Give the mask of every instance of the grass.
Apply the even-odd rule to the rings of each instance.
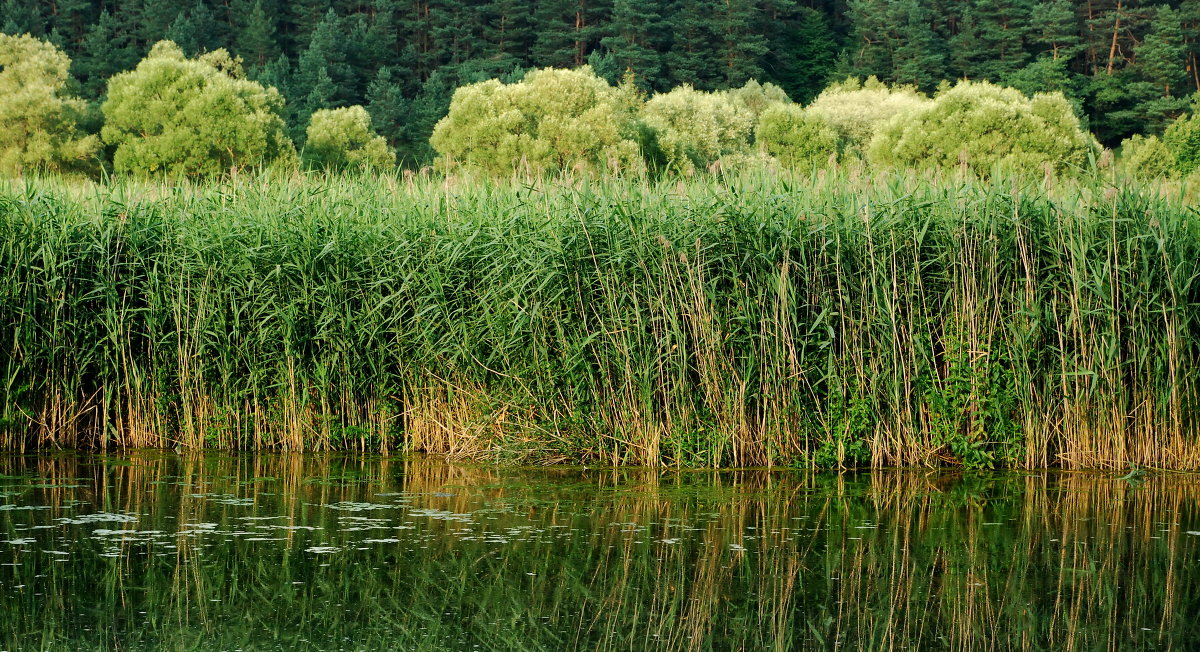
[[[852,174],[710,180],[493,183],[405,178],[254,178],[208,185],[68,184],[53,179],[0,184],[0,415],[0,447],[136,447],[411,450],[479,459],[679,466],[837,466],[940,465],[1083,468],[1200,468],[1200,224],[1187,201],[1149,186],[1096,182],[941,181],[903,176],[857,177]]]

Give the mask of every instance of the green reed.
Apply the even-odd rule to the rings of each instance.
[[[138,447],[417,450],[462,457],[665,465],[938,465],[1045,467],[1200,467],[1200,224],[1187,204],[1143,186],[925,180],[900,176],[864,179],[835,175],[656,182],[623,180],[505,183],[385,178],[260,178],[197,186],[151,186],[120,182],[84,188],[49,180],[0,186],[0,383],[0,441],[5,447]]]

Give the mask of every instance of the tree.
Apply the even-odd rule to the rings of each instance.
[[[907,8],[904,18],[904,38],[901,44],[896,50],[896,67],[893,73],[893,79],[900,84],[910,84],[925,90],[931,90],[946,77],[945,55],[933,30],[932,17],[928,10],[917,0],[906,0]]]
[[[710,0],[679,0],[672,7],[672,14],[668,22],[672,36],[672,42],[664,57],[672,85],[687,84],[699,89],[716,89],[722,78],[720,74],[721,66],[715,55],[712,44],[722,38],[713,19],[716,12],[715,3]]]
[[[871,77],[864,82],[851,78],[827,88],[806,108],[807,112],[830,126],[838,135],[841,149],[857,155],[865,150],[878,128],[896,116],[920,111],[928,105],[930,100],[911,86],[888,86]]]
[[[653,89],[661,78],[662,60],[660,53],[661,18],[656,0],[615,0],[610,21],[606,30],[610,35],[601,39],[601,45],[607,49],[614,61],[618,74],[632,74],[635,83],[643,90]]]
[[[641,113],[644,123],[652,130],[657,148],[669,166],[686,172],[707,168],[724,156],[745,153],[750,149],[750,139],[755,123],[754,113],[742,103],[731,98],[728,94],[699,91],[684,84],[667,93],[656,94],[645,103]]]
[[[789,96],[800,102],[809,102],[829,83],[829,77],[836,63],[836,54],[839,48],[838,38],[826,13],[808,7],[799,7],[793,16],[785,21],[786,28],[777,30],[764,61],[764,75],[783,89]]]
[[[137,48],[129,31],[122,28],[120,22],[110,13],[103,11],[94,25],[89,29],[80,49],[81,53],[74,67],[81,80],[84,94],[89,98],[99,98],[104,92],[108,79],[117,73],[133,68],[137,63],[139,58]]]
[[[636,168],[640,159],[632,116],[622,101],[621,92],[598,77],[586,66],[577,70],[543,69],[529,72],[521,82],[507,84],[495,79],[468,85],[455,91],[448,113],[435,127],[430,141],[443,167],[465,166],[498,175],[510,174],[515,171],[550,172],[565,170],[602,170]]]
[[[235,168],[251,168],[294,161],[295,153],[280,115],[284,101],[277,91],[244,78],[239,60],[233,59],[222,49],[188,60],[176,44],[164,40],[155,45],[134,70],[119,74],[110,80],[107,99],[101,108],[106,121],[101,134],[105,142],[116,147],[113,163],[117,170],[142,174],[164,173],[172,175],[218,175]]]
[[[838,134],[823,121],[805,112],[798,104],[775,104],[765,110],[760,117],[755,133],[756,143],[763,151],[776,159],[784,166],[792,168],[813,168],[825,165],[838,154]]]
[[[1162,140],[1155,136],[1135,135],[1122,142],[1118,161],[1119,169],[1130,175],[1140,179],[1159,179],[1174,176],[1177,171],[1177,162],[1175,156]]]
[[[1070,61],[1083,52],[1082,39],[1079,35],[1079,25],[1070,0],[1049,0],[1037,3],[1032,7],[1029,39],[1039,49],[1038,54],[1049,54],[1051,59],[1055,61],[1063,60]]]
[[[198,0],[189,11],[180,11],[166,33],[166,38],[179,45],[185,53],[191,56],[219,48],[220,41],[218,24],[212,13],[202,0]]]
[[[277,55],[278,45],[275,39],[275,23],[264,11],[261,0],[254,0],[253,5],[247,0],[235,0],[236,12],[238,19],[234,36],[236,52],[253,66],[264,66]]]
[[[1174,157],[1177,170],[1184,175],[1192,173],[1200,166],[1200,116],[1197,112],[1200,107],[1200,100],[1192,106],[1193,112],[1189,115],[1181,116],[1175,120],[1165,132],[1162,140]]]
[[[51,44],[28,35],[16,36],[0,34],[0,130],[0,171],[13,174],[28,170],[89,171],[97,167],[100,143],[97,137],[81,133],[78,123],[87,106],[83,100],[66,95],[70,62],[66,54]]]
[[[720,39],[716,43],[716,56],[720,71],[719,78],[725,87],[738,86],[751,79],[761,77],[763,72],[760,62],[768,50],[767,40],[760,30],[756,29],[760,10],[756,0],[725,0],[716,4],[714,30]]]
[[[308,126],[304,157],[308,164],[317,167],[332,169],[371,168],[389,168],[395,166],[396,154],[388,145],[385,138],[372,131],[370,117],[364,107],[356,105],[332,110],[319,110],[314,113]]]
[[[1150,32],[1136,49],[1135,54],[1138,68],[1146,79],[1161,88],[1163,97],[1172,97],[1172,88],[1176,88],[1186,82],[1185,56],[1186,48],[1179,13],[1164,4],[1157,9]]]
[[[390,146],[394,146],[402,139],[412,106],[409,101],[405,98],[400,85],[396,83],[393,68],[385,67],[380,69],[368,87],[367,96],[368,104],[366,108],[378,132],[385,137]]]
[[[1041,173],[1046,165],[1060,171],[1086,166],[1089,154],[1098,153],[1099,147],[1092,136],[1084,131],[1069,102],[1060,93],[1040,94],[1031,99],[1014,89],[999,87],[987,82],[961,82],[953,88],[941,93],[926,108],[901,115],[889,122],[875,135],[868,150],[871,163],[883,166],[906,168],[952,170],[964,165],[981,174],[990,173],[994,167],[1028,173]]]

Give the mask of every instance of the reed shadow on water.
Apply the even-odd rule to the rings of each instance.
[[[1200,481],[1193,475],[1150,474],[1136,487],[1112,473],[1033,472],[1001,473],[942,470],[841,473],[461,466],[431,459],[325,455],[175,454],[136,451],[118,455],[0,456],[0,646],[9,649],[633,649],[656,650],[729,649],[1189,649],[1199,641]]]

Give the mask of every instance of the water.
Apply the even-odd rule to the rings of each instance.
[[[1200,477],[1157,475],[1137,485],[1103,474],[966,474],[950,471],[835,474],[567,469],[532,470],[458,466],[426,460],[298,456],[183,456],[138,452],[123,456],[0,456],[0,649],[361,650],[388,649],[506,650],[619,649],[1196,649],[1200,632]]]

